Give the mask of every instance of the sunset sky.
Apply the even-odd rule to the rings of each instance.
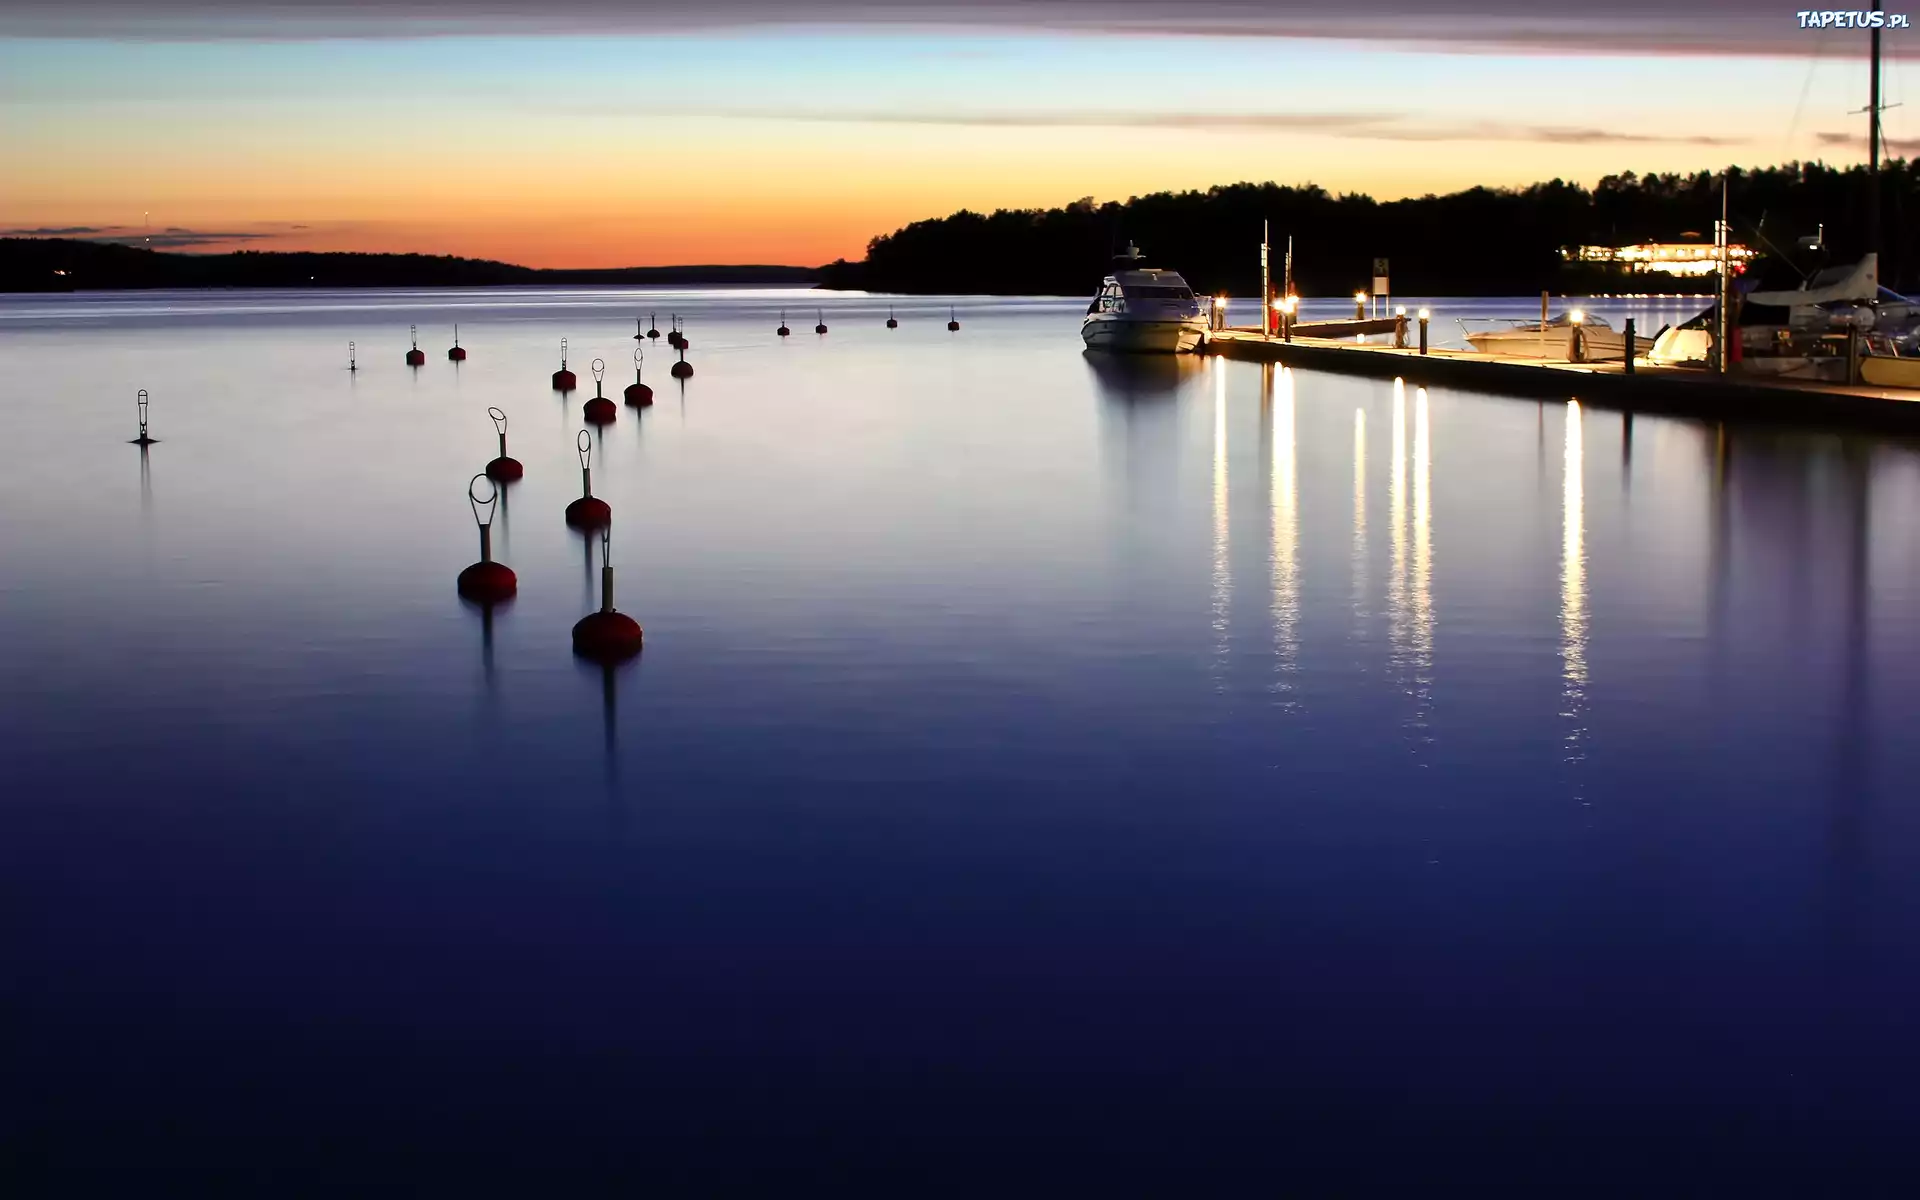
[[[1027,207],[1268,178],[1390,197],[1561,177],[1590,183],[1606,173],[1865,159],[1866,33],[1801,31],[1792,7],[1746,0],[1586,3],[1385,0],[1368,4],[1041,0],[1022,4],[700,2],[672,5],[595,0],[224,3],[220,0],[5,0],[0,16],[0,233],[129,238],[180,249],[340,249],[450,253],[549,266],[819,262],[861,256],[868,237],[961,208]],[[1918,31],[1886,34],[1886,102],[1903,102]],[[1920,112],[1896,106],[1886,116],[1893,153],[1920,145]]]

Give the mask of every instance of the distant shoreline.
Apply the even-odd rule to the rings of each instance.
[[[430,255],[248,251],[205,255],[166,252],[125,245],[50,238],[0,238],[0,293],[40,294],[122,290],[210,289],[229,290],[340,288],[443,288],[705,284],[814,286],[823,276],[819,268],[760,264],[708,264],[592,269],[541,269],[485,260]]]

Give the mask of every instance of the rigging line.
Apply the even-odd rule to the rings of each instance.
[[[1820,61],[1820,54],[1827,39],[1816,37],[1800,97],[1788,129],[1786,140],[1782,153],[1783,157],[1791,157],[1793,143],[1810,91],[1812,82]]]

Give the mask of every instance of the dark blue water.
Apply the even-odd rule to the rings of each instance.
[[[0,1167],[20,1194],[71,1194],[108,1172],[324,1183],[331,1193],[601,1175],[676,1194],[813,1189],[1064,1194],[1418,1194],[1461,1183],[1540,1194],[1907,1194],[1920,1070],[1920,744],[1920,451],[1850,434],[1717,426],[1215,361],[1100,361],[1078,349],[1079,301],[983,302],[902,302],[888,332],[883,301],[790,293],[521,293],[18,297],[0,302],[0,1031]],[[645,363],[660,402],[595,440],[593,489],[612,504],[617,603],[647,628],[642,658],[612,672],[573,659],[569,627],[598,604],[599,550],[560,521],[581,480],[573,443],[597,354],[613,395],[632,378],[632,317],[686,315],[697,376],[679,389],[660,345]],[[492,403],[527,469],[493,527],[521,595],[488,615],[456,599],[453,578],[478,552],[464,487],[493,451]],[[564,335],[584,388],[563,401],[547,387]],[[136,388],[151,390],[153,448],[132,447]],[[428,366],[400,365],[416,322]],[[454,320],[472,360],[444,361]]]

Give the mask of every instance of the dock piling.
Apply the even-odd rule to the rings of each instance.
[[[1634,361],[1637,353],[1636,340],[1635,320],[1629,316],[1624,323],[1624,373],[1630,375],[1634,374]]]
[[[1418,353],[1423,356],[1428,354],[1428,335],[1430,312],[1424,308],[1418,311]]]

